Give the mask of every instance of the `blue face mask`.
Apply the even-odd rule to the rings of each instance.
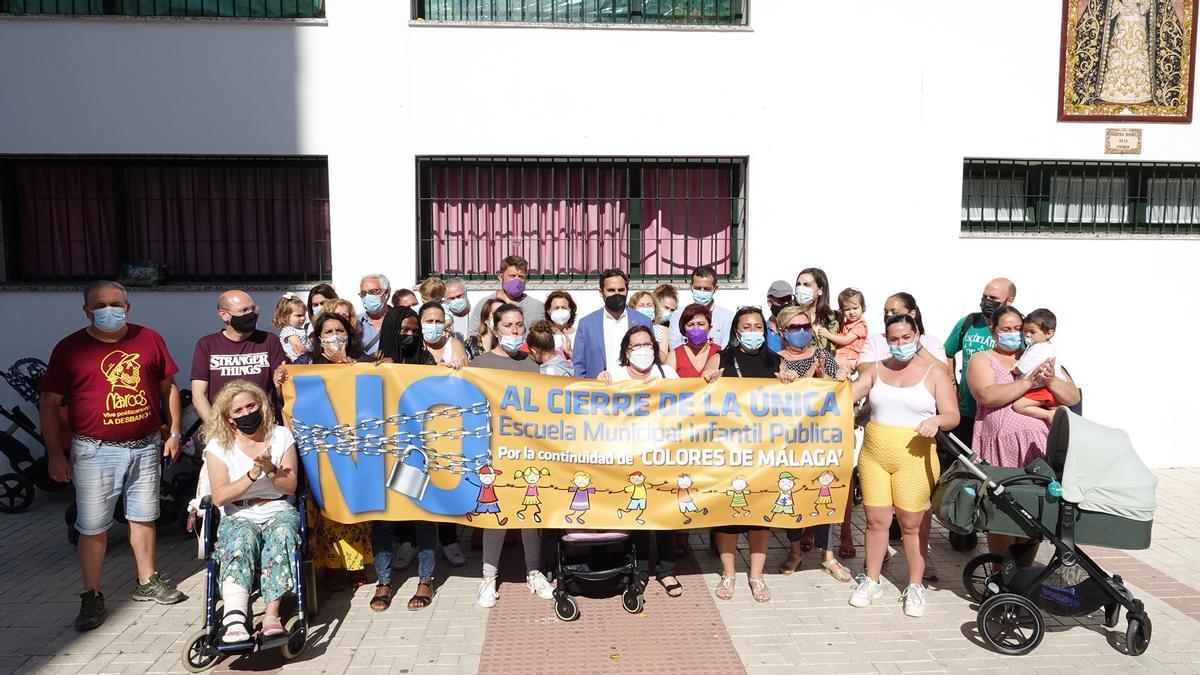
[[[445,332],[444,326],[440,324],[422,324],[422,338],[427,343],[435,343],[443,339]]]
[[[462,314],[468,307],[468,301],[464,296],[446,301],[445,306],[451,312],[455,314]]]
[[[903,362],[907,362],[913,358],[919,350],[919,343],[915,341],[912,343],[901,345],[895,345],[888,347],[893,358]]]
[[[383,301],[379,295],[368,294],[362,298],[362,303],[365,311],[369,314],[377,314],[384,306]]]
[[[1004,349],[1008,351],[1016,351],[1022,348],[1024,340],[1020,333],[1000,333],[997,337],[998,344]]]
[[[694,303],[702,305],[707,305],[712,301],[714,293],[713,291],[702,291],[693,289],[691,292],[692,298]]]
[[[100,330],[107,333],[115,332],[123,327],[126,322],[126,313],[125,308],[119,307],[104,307],[93,311],[93,323]]]
[[[646,316],[649,320],[654,321],[656,313],[653,307],[644,307],[640,308],[637,308],[637,311]]]
[[[806,347],[812,342],[813,336],[813,332],[809,329],[804,329],[800,330],[789,330],[784,334],[785,339],[790,346],[796,349],[802,349]]]
[[[517,353],[525,342],[525,335],[517,336],[504,335],[506,336],[500,336],[499,342],[502,349],[509,354],[513,354]]]
[[[759,350],[765,342],[765,334],[760,331],[758,332],[745,332],[740,334],[739,340],[742,347],[751,352]]]
[[[669,323],[673,313],[669,310],[665,309],[661,309],[659,313],[658,318],[660,322],[665,323]]]

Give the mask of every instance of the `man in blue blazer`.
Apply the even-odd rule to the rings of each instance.
[[[639,312],[628,312],[626,304],[628,292],[628,276],[623,270],[609,269],[602,272],[600,280],[600,293],[604,301],[604,307],[583,317],[578,324],[573,349],[572,359],[576,377],[594,379],[602,372],[619,369],[618,361],[621,341],[628,329],[634,326],[651,326],[650,319]]]

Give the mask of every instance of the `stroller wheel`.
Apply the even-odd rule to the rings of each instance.
[[[991,648],[1005,655],[1016,656],[1027,654],[1039,645],[1045,634],[1044,618],[1040,610],[1028,598],[1012,593],[1002,593],[993,596],[984,601],[977,615],[977,624],[981,637]]]
[[[640,613],[644,607],[644,599],[640,591],[635,588],[627,588],[622,595],[622,604],[625,611],[632,614]]]
[[[287,643],[280,647],[280,651],[282,658],[286,661],[290,661],[296,658],[304,648],[307,637],[307,633],[306,626],[301,624],[302,617],[296,616],[291,617],[285,625],[285,629],[288,633],[290,637]]]
[[[206,629],[202,629],[190,636],[183,646],[181,654],[181,661],[184,668],[188,671],[194,673],[200,673],[212,668],[220,657],[220,652],[209,642],[209,634]]]
[[[562,596],[555,601],[555,614],[560,620],[568,622],[573,621],[579,618],[580,614],[577,602],[571,596]]]
[[[9,473],[0,476],[0,512],[7,513],[20,513],[30,508],[34,500],[34,484],[26,477],[17,473]]]
[[[1002,555],[988,553],[977,556],[968,562],[963,570],[962,577],[964,588],[972,600],[981,603],[996,592],[989,589],[989,584],[993,583],[998,587],[1000,592],[1004,592],[1001,575],[993,571],[991,567],[1001,565],[1004,559]]]
[[[1151,640],[1152,626],[1150,619],[1144,612],[1131,612],[1128,617],[1128,624],[1126,634],[1127,653],[1132,656],[1139,656],[1145,652]]]

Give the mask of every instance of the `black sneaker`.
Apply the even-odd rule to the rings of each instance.
[[[167,580],[161,577],[158,572],[153,572],[145,584],[136,584],[132,594],[132,599],[136,601],[152,601],[166,605],[176,604],[185,600],[186,596]]]
[[[80,610],[75,620],[74,626],[77,631],[87,631],[98,627],[105,621],[106,613],[103,594],[90,589],[80,594],[81,602]]]

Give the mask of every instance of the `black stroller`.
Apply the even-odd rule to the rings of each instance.
[[[0,415],[7,419],[10,424],[0,432],[0,451],[7,459],[13,471],[0,476],[0,513],[18,513],[29,509],[34,502],[36,488],[45,491],[59,491],[67,488],[69,484],[55,482],[49,478],[48,458],[44,455],[35,459],[29,447],[17,437],[15,432],[19,430],[40,444],[44,443],[37,422],[29,417],[19,406],[8,407],[0,406]],[[12,386],[22,398],[36,408],[39,402],[39,385],[48,365],[35,357],[17,360],[7,371],[0,372],[0,376]]]
[[[275,637],[257,639],[252,635],[250,641],[230,644],[222,641],[222,624],[223,606],[218,608],[220,588],[217,564],[213,558],[221,509],[212,505],[211,496],[205,496],[201,501],[201,508],[205,513],[203,524],[204,557],[206,562],[205,578],[204,627],[189,637],[182,648],[181,659],[183,667],[190,672],[198,673],[210,669],[224,656],[278,648],[284,660],[289,661],[295,659],[303,649],[308,636],[309,594],[316,590],[312,579],[313,571],[311,557],[308,553],[305,498],[297,495],[300,525],[299,549],[293,573],[296,581],[294,614],[285,625],[285,633]]]
[[[572,594],[580,594],[583,585],[579,582],[590,583],[619,579],[624,587],[621,596],[624,610],[632,614],[640,613],[644,606],[644,583],[638,571],[636,548],[628,532],[574,531],[565,534],[557,540],[557,556],[558,562],[554,594],[556,616],[562,621],[574,621],[580,617],[579,605]]]
[[[1025,538],[1030,542],[1012,546],[1006,555],[982,554],[971,560],[963,570],[964,589],[980,605],[976,622],[981,637],[993,649],[1007,655],[1024,655],[1037,647],[1045,635],[1043,612],[1058,616],[1084,616],[1103,608],[1105,627],[1117,626],[1121,606],[1127,610],[1126,651],[1135,656],[1145,652],[1151,639],[1151,622],[1141,601],[1133,597],[1119,576],[1111,576],[1078,547],[1083,544],[1133,550],[1149,548],[1157,478],[1139,459],[1124,432],[1096,424],[1060,406],[1055,415],[1049,435],[1045,460],[1038,459],[1022,470],[988,466],[952,436],[943,435],[959,451],[959,459],[940,479],[932,500],[935,515],[948,530],[964,535],[977,530]],[[1017,560],[1044,539],[1054,545],[1054,554],[1046,566],[1017,567]]]

